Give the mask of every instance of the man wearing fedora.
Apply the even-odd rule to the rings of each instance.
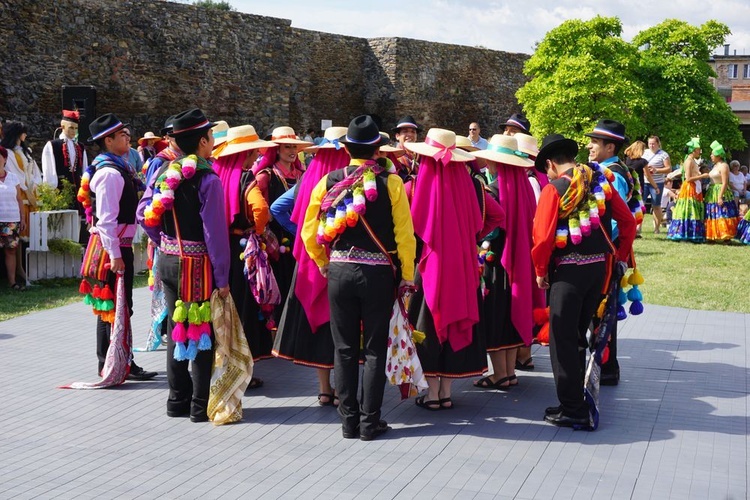
[[[343,141],[351,157],[350,166],[333,172],[323,177],[312,192],[301,233],[307,252],[328,279],[328,293],[331,310],[331,328],[335,351],[334,356],[335,384],[340,400],[338,411],[341,418],[343,437],[349,439],[359,437],[364,441],[372,440],[388,430],[387,423],[380,419],[386,377],[385,369],[389,322],[400,276],[402,285],[412,285],[416,244],[411,216],[403,184],[400,178],[385,170],[386,160],[379,157],[379,147],[386,142],[372,118],[366,114],[352,120]],[[353,199],[367,177],[375,176],[374,187],[368,183],[366,203],[359,207],[358,216],[352,224],[328,226],[323,222],[345,206],[353,209]],[[363,338],[364,364],[361,402],[357,398],[360,352],[360,334]],[[319,230],[327,229],[327,238],[318,238]]]
[[[183,156],[173,137],[170,134],[172,130],[174,118],[175,114],[165,119],[165,125],[161,130],[161,134],[168,146],[160,151],[145,163],[145,181],[148,186],[155,172],[159,170],[165,163],[167,164]]]
[[[510,116],[506,122],[501,125],[504,126],[503,135],[507,135],[512,136],[518,133],[529,134],[530,136],[530,122],[528,121],[523,113],[515,113]]]
[[[133,303],[132,294],[134,270],[134,256],[132,246],[132,240],[136,230],[136,209],[138,201],[138,183],[133,174],[132,168],[122,157],[128,153],[130,146],[130,134],[126,125],[113,114],[109,113],[95,119],[89,126],[91,136],[88,142],[97,144],[101,150],[87,170],[92,171],[90,181],[90,193],[94,214],[92,231],[98,232],[103,247],[110,259],[109,287],[114,290],[117,272],[123,274],[128,305],[131,315]],[[111,325],[97,317],[97,354],[99,362],[98,371],[102,371],[110,343]],[[135,363],[131,356],[130,379],[145,380],[155,377],[157,373],[146,371]]]
[[[61,181],[65,179],[75,186],[76,193],[80,185],[81,176],[88,163],[86,152],[82,145],[77,142],[77,138],[80,116],[79,111],[63,110],[60,125],[61,133],[59,137],[48,142],[45,146],[42,153],[42,173],[44,183],[56,188],[61,189]]]
[[[577,428],[587,428],[589,424],[589,407],[584,397],[583,389],[588,328],[601,299],[601,294],[613,257],[624,262],[630,254],[635,236],[635,221],[628,207],[620,197],[613,194],[605,203],[605,211],[600,216],[600,224],[594,227],[576,243],[568,230],[578,226],[573,221],[582,210],[589,210],[595,188],[607,181],[604,175],[586,165],[576,164],[578,143],[557,133],[545,137],[534,167],[549,176],[550,183],[542,190],[534,219],[532,256],[537,284],[542,289],[548,290],[551,363],[560,405],[545,409],[545,420],[553,425]],[[620,245],[616,248],[608,237],[609,224],[614,220],[618,222],[620,231]],[[566,239],[560,242],[561,235]]]
[[[419,161],[418,155],[407,150],[403,145],[408,142],[416,142],[418,137],[418,133],[422,130],[411,115],[406,115],[398,121],[393,130],[394,136],[398,143],[398,148],[405,151],[403,155],[398,157],[398,162],[396,166],[399,176],[406,182],[416,176],[416,172]]]
[[[592,132],[584,135],[590,138],[587,148],[589,152],[589,161],[596,162],[612,171],[615,177],[613,185],[623,201],[630,206],[639,196],[639,186],[632,172],[620,159],[618,155],[621,148],[626,141],[625,126],[616,120],[601,119],[597,124]],[[619,384],[620,374],[619,364],[617,358],[617,321],[611,331],[609,346],[609,360],[602,365],[601,378],[601,385],[613,386]],[[618,220],[612,220],[611,227],[611,239],[616,246],[620,245]]]
[[[169,166],[164,164],[154,175],[138,207],[139,222],[152,240],[160,246],[159,268],[170,318],[174,317],[177,299],[182,297],[181,290],[187,277],[180,266],[180,255],[185,253],[193,257],[206,256],[210,262],[213,288],[217,288],[221,297],[226,297],[229,293],[230,248],[221,181],[207,161],[213,150],[214,141],[211,129],[215,124],[209,121],[200,109],[194,108],[174,116],[171,135],[185,157],[172,163],[181,170],[187,155],[195,161],[195,173],[189,177],[182,177],[174,190],[173,208],[157,217],[157,224],[147,224],[148,212],[155,198],[161,194],[155,183]],[[208,420],[207,410],[214,348],[213,340],[210,348],[197,351],[190,372],[188,359],[177,360],[174,355],[176,344],[170,333],[168,337],[167,372],[169,391],[166,414],[170,417],[180,417],[189,415],[192,422],[204,422]]]

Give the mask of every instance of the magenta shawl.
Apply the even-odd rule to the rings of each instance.
[[[323,177],[333,171],[349,165],[349,155],[343,147],[339,150],[327,148],[323,148],[318,151],[299,183],[298,190],[291,217],[291,221],[297,224],[296,243],[293,248],[293,253],[298,265],[294,292],[305,312],[313,334],[323,325],[330,321],[330,310],[327,291],[327,280],[321,275],[315,262],[309,257],[302,242],[300,235],[303,226],[305,214],[314,188]]]
[[[511,285],[511,321],[526,345],[531,345],[533,324],[532,307],[545,307],[537,301],[545,296],[539,294],[535,279],[535,274],[531,258],[533,220],[536,208],[536,199],[525,168],[497,163],[498,171],[497,184],[499,201],[506,213],[506,240],[501,261],[508,274]]]
[[[242,172],[242,167],[249,151],[244,151],[238,153],[222,157],[213,162],[212,168],[219,176],[223,188],[224,206],[227,219],[227,227],[234,220],[234,216],[240,212],[241,206],[241,197],[239,193],[239,188]]]
[[[421,160],[411,208],[415,232],[423,241],[424,245],[418,267],[422,280],[422,286],[426,303],[433,317],[438,338],[441,344],[447,340],[456,352],[472,343],[472,326],[479,321],[479,307],[477,301],[477,290],[479,283],[477,252],[477,235],[482,228],[482,216],[474,187],[469,174],[463,163],[451,162],[445,165],[424,154]]]

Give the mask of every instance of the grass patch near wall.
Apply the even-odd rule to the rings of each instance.
[[[637,239],[634,246],[638,265],[646,281],[641,287],[645,305],[651,304],[705,310],[750,313],[750,275],[747,271],[750,260],[750,246],[741,244],[735,240],[728,244],[716,243],[706,243],[698,244],[668,241],[666,237],[666,228],[662,228],[660,234],[654,235],[651,216],[647,215],[643,225],[642,238]]]

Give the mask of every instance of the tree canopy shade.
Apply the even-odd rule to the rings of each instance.
[[[653,135],[660,136],[663,148],[676,158],[681,158],[684,145],[692,136],[699,135],[707,140],[718,140],[728,149],[740,149],[746,146],[738,127],[739,121],[708,80],[715,75],[708,64],[711,50],[722,43],[729,30],[724,24],[709,20],[699,29],[679,20],[668,20],[638,34],[630,44],[622,39],[622,24],[618,18],[598,16],[588,21],[569,20],[549,32],[525,65],[524,73],[531,78],[517,93],[517,97],[532,125],[532,131],[539,138],[551,133],[561,133],[583,144],[587,142],[583,134],[591,130],[600,118],[616,119],[626,125],[627,136],[632,140]]]

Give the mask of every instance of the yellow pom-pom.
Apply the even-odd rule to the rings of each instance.
[[[239,256],[240,260],[244,260],[245,258],[245,253],[243,252],[241,252]]]
[[[606,303],[606,298],[601,301],[599,306],[597,310],[597,316],[598,318],[602,318],[604,314]]]
[[[627,289],[629,286],[629,281],[628,276],[623,276],[621,279],[620,284],[620,288],[623,289]]]
[[[642,275],[637,268],[636,268],[630,276],[628,280],[628,283],[632,285],[640,285],[644,283],[645,281]]]
[[[424,332],[416,330],[412,330],[412,339],[415,343],[419,344],[423,343],[426,338],[426,336]]]

